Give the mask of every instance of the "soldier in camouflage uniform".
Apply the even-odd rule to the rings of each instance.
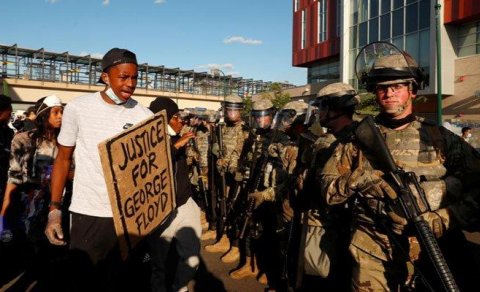
[[[349,232],[350,222],[348,214],[351,211],[343,206],[337,207],[328,207],[317,192],[319,186],[315,178],[317,173],[321,171],[338,143],[350,137],[356,124],[353,120],[353,115],[356,107],[359,102],[359,96],[352,86],[340,82],[327,85],[318,92],[316,99],[312,101],[307,118],[312,116],[310,108],[314,107],[316,119],[322,125],[328,129],[327,133],[320,134],[319,136],[310,134],[302,135],[306,140],[310,140],[300,153],[299,166],[296,171],[298,199],[295,205],[295,214],[300,213],[302,225],[299,246],[299,255],[296,286],[304,291],[332,290],[336,289],[341,291],[348,290],[351,270],[347,249],[349,241]]]
[[[254,140],[250,150],[246,156],[250,162],[250,176],[248,180],[246,188],[249,189],[257,172],[256,167],[257,162],[261,156],[266,139],[269,134],[275,110],[271,101],[267,99],[261,99],[253,102],[250,118],[250,125],[252,128],[252,135],[254,135]],[[251,246],[251,239],[249,234],[245,234],[242,244],[243,249],[241,250],[244,255],[238,267],[229,273],[233,279],[241,279],[245,277],[256,277],[258,273],[257,264],[253,257]],[[244,204],[239,207],[243,210],[248,207]],[[262,277],[261,282],[266,283],[266,277]],[[254,230],[250,230],[249,233],[254,233]],[[239,225],[243,224],[241,221]]]
[[[290,235],[292,211],[289,202],[292,191],[292,186],[294,181],[293,172],[296,166],[298,147],[292,138],[296,139],[303,130],[303,123],[307,110],[308,104],[300,101],[294,101],[286,104],[281,110],[276,113],[271,129],[265,133],[260,145],[256,148],[261,149],[262,157],[266,155],[266,162],[263,166],[263,157],[256,163],[259,171],[253,173],[252,180],[260,174],[260,184],[252,186],[250,190],[249,198],[253,200],[256,208],[253,220],[261,225],[262,234],[255,242],[255,253],[259,266],[265,273],[270,289],[284,289],[284,274],[286,247]],[[232,273],[232,277],[248,274],[242,268]],[[265,280],[265,276],[258,278],[261,282]],[[251,274],[255,273],[254,269],[250,269]],[[249,264],[255,268],[255,262]],[[259,107],[254,104],[254,109]]]
[[[422,215],[437,237],[454,232],[469,225],[478,220],[478,192],[469,192],[480,174],[480,158],[477,152],[458,136],[432,122],[414,115],[412,103],[425,80],[425,76],[414,60],[407,54],[400,51],[391,44],[379,42],[370,44],[362,50],[357,58],[357,75],[366,85],[369,91],[374,93],[381,112],[376,118],[377,123],[396,164],[405,171],[413,171],[417,176],[426,195],[430,209]],[[382,172],[375,168],[375,157],[367,157],[354,140],[339,143],[332,156],[327,162],[322,172],[321,191],[328,204],[334,205],[354,201],[353,209],[352,236],[349,249],[354,261],[352,283],[353,291],[397,291],[404,285],[407,278],[407,263],[409,252],[419,248],[416,239],[403,231],[407,223],[405,219],[392,212],[386,213],[385,204],[397,195]]]
[[[229,193],[233,188],[235,181],[235,175],[237,170],[238,162],[244,141],[248,135],[248,131],[244,123],[241,118],[242,111],[245,106],[241,97],[234,95],[230,95],[225,98],[223,106],[224,112],[225,125],[220,125],[223,139],[223,153],[219,153],[219,145],[215,145],[212,149],[214,155],[217,154],[216,166],[219,173],[225,177],[226,187],[225,194],[227,198],[217,198],[217,201],[221,200],[225,200],[234,195]],[[225,231],[227,222],[224,222],[227,214],[222,214],[216,218],[218,222],[217,234],[212,233],[218,240],[215,244],[207,246],[204,249],[209,252],[219,252],[226,253],[222,256],[221,260],[226,263],[234,262],[239,259],[240,255],[237,241],[234,235],[230,235],[230,240]],[[225,213],[227,210],[220,210],[221,213]]]
[[[181,114],[183,119],[187,121],[181,130],[180,135],[190,132],[194,133],[194,139],[191,139],[185,147],[187,160],[187,164],[189,167],[189,178],[196,195],[194,196],[197,203],[202,208],[202,227],[208,228],[207,219],[205,213],[205,205],[202,201],[202,196],[199,184],[199,179],[202,179],[205,189],[208,184],[207,178],[208,176],[208,157],[210,132],[206,122],[208,118],[208,112],[205,110],[202,111],[193,109],[195,110],[184,110]]]

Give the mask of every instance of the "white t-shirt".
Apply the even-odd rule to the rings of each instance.
[[[98,147],[99,143],[123,131],[129,127],[151,116],[152,111],[130,98],[124,105],[107,104],[102,98],[99,92],[91,94],[77,97],[68,103],[64,109],[61,129],[58,139],[58,143],[64,146],[75,146],[75,170],[72,201],[70,207],[70,211],[81,214],[100,217],[112,217],[112,211],[104,178]]]

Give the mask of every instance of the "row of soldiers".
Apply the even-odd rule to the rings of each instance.
[[[239,96],[226,96],[223,106],[223,116],[218,123],[213,116],[192,115],[185,131],[194,131],[197,137],[189,147],[193,183],[209,224],[201,239],[215,239],[215,243],[206,246],[205,251],[223,253],[222,263],[240,263],[229,275],[234,279],[255,277],[271,289],[281,291],[317,291],[321,289],[344,291],[390,291],[409,290],[444,291],[472,290],[476,288],[475,277],[479,271],[480,254],[478,246],[466,240],[463,230],[478,231],[480,215],[480,193],[476,181],[480,172],[480,154],[462,139],[432,121],[413,115],[413,100],[428,78],[412,57],[388,43],[378,42],[366,46],[357,57],[356,67],[358,80],[375,96],[381,112],[374,120],[368,117],[360,122],[353,118],[361,98],[353,87],[344,83],[332,83],[322,88],[311,102],[292,101],[277,110],[268,98],[255,101],[247,121],[242,120],[244,103]]]

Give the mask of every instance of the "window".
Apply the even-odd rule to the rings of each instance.
[[[318,43],[322,42],[326,40],[327,32],[327,0],[319,0],[317,4],[318,20]]]
[[[395,37],[403,34],[404,32],[404,12],[403,8],[402,8],[394,11],[393,10],[392,27],[392,37]]]
[[[358,24],[358,0],[352,0],[352,6],[351,4],[352,9],[351,20],[352,25],[354,25]]]
[[[396,9],[401,7],[404,6],[404,0],[393,0],[393,9]]]
[[[306,45],[306,15],[305,10],[302,10],[301,17],[301,49],[304,49]]]
[[[407,35],[405,38],[405,51],[409,53],[415,60],[419,60],[419,36],[418,32]]]
[[[369,17],[371,18],[375,17],[379,15],[379,0],[370,0],[370,12]]]
[[[334,59],[312,67],[308,69],[308,83],[318,83],[331,80],[337,80],[340,78],[339,69],[339,63],[338,59]]]
[[[420,32],[419,41],[419,65],[425,69],[427,73],[429,71],[425,68],[429,66],[429,59],[431,54],[430,49],[430,31],[428,30],[424,30]]]
[[[423,0],[419,2],[419,9],[420,13],[418,14],[420,15],[419,22],[419,28],[420,30],[426,28],[428,28],[430,25],[430,0]]]
[[[367,22],[362,22],[364,23],[360,23],[359,28],[359,47],[363,47],[363,46],[367,45],[368,40],[367,39]]]
[[[418,30],[418,3],[414,3],[406,7],[406,15],[408,19],[405,24],[405,33],[410,33]]]
[[[368,18],[368,0],[359,0],[360,2],[359,20],[359,22],[363,22],[367,20]]]
[[[480,54],[480,21],[466,24],[458,28],[457,40],[456,45],[457,43],[457,48],[458,56],[461,57],[477,54]]]
[[[369,37],[368,42],[370,43],[376,41],[378,41],[378,25],[379,17],[372,19],[369,22]]]
[[[384,14],[390,12],[391,8],[391,0],[381,0],[381,14]]]
[[[383,15],[380,18],[380,31],[381,29],[380,35],[380,39],[383,40],[389,40],[391,36],[390,33],[390,27],[391,29],[390,22],[390,13]]]
[[[298,11],[299,5],[299,1],[301,0],[297,0],[293,1],[295,2],[294,6],[295,4],[294,11],[297,12]]]

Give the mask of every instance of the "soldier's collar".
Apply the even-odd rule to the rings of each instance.
[[[409,115],[404,118],[400,119],[393,119],[390,117],[386,115],[381,113],[375,119],[377,123],[383,126],[391,129],[395,129],[412,122],[416,120],[416,116],[412,114]]]

